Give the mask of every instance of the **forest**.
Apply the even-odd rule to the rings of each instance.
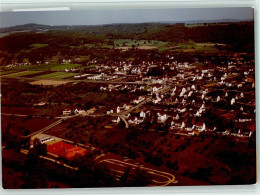
[[[0,61],[1,65],[6,65],[10,63],[14,60],[21,61],[28,59],[32,64],[38,60],[44,61],[58,55],[71,56],[89,55],[93,58],[98,57],[105,57],[102,53],[112,52],[116,45],[115,42],[123,39],[138,40],[146,40],[163,41],[172,46],[176,46],[181,43],[185,44],[190,42],[203,43],[218,43],[217,47],[222,44],[225,44],[224,49],[229,51],[253,53],[254,35],[254,26],[253,22],[239,22],[237,23],[225,23],[207,24],[188,27],[184,23],[174,24],[159,24],[155,23],[137,24],[121,24],[94,26],[78,26],[49,28],[45,31],[37,31],[36,27],[43,29],[41,25],[26,25],[22,26],[29,32],[19,32],[13,33],[9,31],[9,35],[5,36],[0,39],[0,53],[1,51]],[[5,32],[3,28],[0,32]],[[15,30],[15,27],[10,28]]]

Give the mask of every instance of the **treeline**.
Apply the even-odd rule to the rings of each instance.
[[[45,43],[53,46],[76,45],[88,44],[89,43],[104,42],[108,39],[139,39],[167,41],[178,43],[190,40],[197,42],[216,42],[234,45],[235,49],[239,49],[239,46],[245,46],[254,42],[254,26],[253,22],[244,22],[242,23],[209,24],[201,26],[202,25],[191,27],[187,27],[182,23],[170,25],[162,24],[122,24],[98,26],[89,26],[78,28],[67,29],[67,28],[60,30],[52,30],[45,33],[35,33],[31,32],[23,33],[15,33],[0,39],[0,49],[16,49],[28,47],[30,45],[36,43]]]
[[[85,55],[97,56],[106,59],[108,51],[113,51],[113,49],[105,48],[106,45],[114,49],[114,39],[151,40],[166,41],[176,45],[179,43],[184,43],[192,40],[196,42],[205,42],[221,43],[229,45],[226,49],[232,51],[237,51],[241,52],[254,53],[254,26],[253,22],[245,22],[241,23],[209,24],[201,26],[187,27],[183,23],[170,25],[162,24],[124,24],[97,26],[89,26],[78,28],[69,29],[65,28],[61,30],[51,30],[43,33],[31,32],[23,32],[11,34],[0,39],[0,63],[4,65],[12,62],[14,59],[20,62],[24,59],[28,59],[32,63],[39,61],[49,60],[53,57],[60,54],[68,57]]]

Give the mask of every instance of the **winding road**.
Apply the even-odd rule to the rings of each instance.
[[[116,172],[120,178],[121,177],[122,177],[126,168],[130,167],[133,169],[139,168],[143,170],[153,178],[152,182],[152,186],[167,186],[171,184],[175,184],[179,182],[175,180],[175,176],[167,172],[157,170],[145,167],[130,163],[115,159],[104,159],[102,160],[101,160],[97,163],[106,163],[112,165],[113,167],[112,171]]]

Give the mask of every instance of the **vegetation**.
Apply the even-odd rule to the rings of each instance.
[[[161,52],[171,49],[179,51],[187,49],[201,52],[208,51],[215,52],[222,49],[233,51],[253,52],[252,47],[254,39],[253,35],[254,29],[253,22],[240,22],[236,23],[228,23],[225,25],[219,24],[187,27],[183,24],[126,24],[82,27],[62,28],[43,33],[26,32],[20,33],[16,33],[0,38],[0,48],[3,52],[0,62],[3,66],[11,63],[11,59],[21,61],[28,59],[30,63],[34,64],[38,61],[42,61],[54,59],[59,60],[59,56],[67,57],[76,55],[81,56],[88,56],[89,59],[97,57],[98,53],[105,53],[109,49],[125,46],[130,47],[150,46],[155,49]],[[36,25],[27,25],[28,28],[34,28]],[[60,66],[52,70],[58,70],[62,69]],[[215,47],[215,43],[219,43],[218,48]],[[104,54],[98,57],[105,58]],[[22,40],[18,37],[23,36]],[[93,53],[93,48],[96,51]],[[191,41],[195,43],[190,44]],[[210,45],[205,43],[211,43]]]

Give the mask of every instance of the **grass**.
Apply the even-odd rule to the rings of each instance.
[[[56,79],[61,79],[71,77],[76,75],[79,73],[74,73],[58,72],[53,72],[51,73],[38,76],[34,77],[36,78],[49,79],[51,78]]]
[[[67,68],[69,69],[77,67],[79,67],[82,65],[80,64],[49,64],[47,65],[43,64],[41,65],[33,65],[25,66],[15,67],[15,69],[28,70],[40,70],[47,71],[45,70],[58,71],[63,71]]]
[[[18,77],[25,76],[37,73],[38,73],[42,71],[26,71],[24,72],[20,72],[12,74],[9,76],[7,77],[13,78]]]
[[[54,72],[52,73],[46,74],[38,76],[35,77],[37,78],[51,78],[56,76],[65,74],[65,72]]]
[[[30,47],[36,48],[40,48],[48,46],[48,44],[45,44],[38,43],[30,45]]]
[[[215,43],[199,43],[190,42],[186,43],[181,43],[176,46],[179,48],[174,51],[178,51],[195,52],[218,52],[218,49],[215,47]]]
[[[95,104],[99,102],[105,101],[104,100],[108,95],[105,93],[101,93],[89,92],[84,94],[79,95],[79,97],[85,100],[90,100],[94,101]]]
[[[153,86],[147,86],[143,89],[147,91],[148,90]]]
[[[86,56],[80,56],[79,60],[77,61],[80,63],[86,61],[90,59],[90,55]]]
[[[115,40],[114,41],[114,45],[117,47],[122,47],[124,42],[125,44],[125,46],[128,47],[132,47],[132,45],[135,45],[136,47],[145,46],[149,46],[158,48],[160,50],[160,48],[164,48],[162,49],[161,50],[165,49],[164,50],[168,49],[169,48],[165,46],[168,46],[168,42],[159,41],[151,40],[149,43],[148,40],[139,40],[123,39],[117,39]],[[117,45],[119,46],[116,46]]]
[[[56,76],[56,77],[53,78],[57,79],[61,79],[68,78],[79,74],[77,73],[64,73],[66,74]]]
[[[6,75],[17,72],[21,72],[18,70],[4,70],[6,71],[1,71],[0,74],[2,75]]]
[[[88,65],[90,66],[86,66],[83,68],[93,68],[97,65]]]

